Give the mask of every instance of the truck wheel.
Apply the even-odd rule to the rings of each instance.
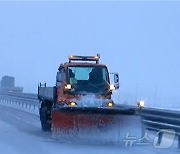
[[[48,122],[42,121],[41,122],[41,127],[43,131],[46,131],[50,132],[51,130],[51,124],[46,123]]]
[[[41,123],[41,127],[43,131],[51,131],[51,123],[49,122],[50,120],[50,113],[49,115],[47,107],[42,107],[40,111],[40,117]]]

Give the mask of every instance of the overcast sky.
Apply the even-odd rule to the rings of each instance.
[[[121,80],[121,91],[135,91],[136,87],[140,90],[155,92],[156,86],[159,94],[175,95],[179,95],[180,83],[180,2],[0,2],[0,78],[4,75],[16,76],[16,85],[24,87],[26,92],[36,92],[38,82],[46,82],[50,85],[55,85],[55,77],[59,64],[67,61],[67,57],[72,54],[81,55],[94,55],[97,53],[101,53],[101,62],[108,65],[110,71],[119,73]]]

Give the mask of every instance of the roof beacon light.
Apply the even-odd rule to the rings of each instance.
[[[97,56],[75,56],[73,55],[69,56],[69,61],[71,64],[71,61],[95,61],[98,65],[100,58],[100,54],[95,55]]]

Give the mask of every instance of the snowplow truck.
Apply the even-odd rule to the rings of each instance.
[[[77,137],[84,138],[99,139],[103,140],[105,138],[118,140],[126,136],[126,133],[136,133],[133,135],[137,135],[136,125],[138,129],[141,128],[140,122],[140,118],[136,116],[134,110],[118,107],[112,99],[112,91],[119,89],[119,75],[116,73],[111,74],[113,77],[113,85],[110,81],[110,75],[107,68],[107,66],[99,63],[100,56],[99,54],[96,56],[69,56],[69,61],[65,63],[61,64],[58,70],[56,78],[56,85],[53,87],[49,87],[45,84],[38,84],[38,98],[40,102],[39,106],[39,110],[41,125],[43,131],[52,131],[55,136],[60,136],[60,138],[66,137],[79,138]]]

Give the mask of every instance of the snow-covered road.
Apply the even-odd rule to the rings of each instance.
[[[125,153],[127,154],[138,153],[155,154],[153,153],[162,154],[166,153],[171,154],[179,153],[180,151],[175,147],[168,149],[163,150],[161,149],[155,149],[152,145],[140,146],[126,147],[122,147],[115,145],[91,145],[83,144],[65,143],[61,143],[51,138],[51,133],[46,133],[41,131],[38,116],[27,112],[6,106],[0,105],[0,153],[5,154],[43,154],[93,154],[120,154]]]

